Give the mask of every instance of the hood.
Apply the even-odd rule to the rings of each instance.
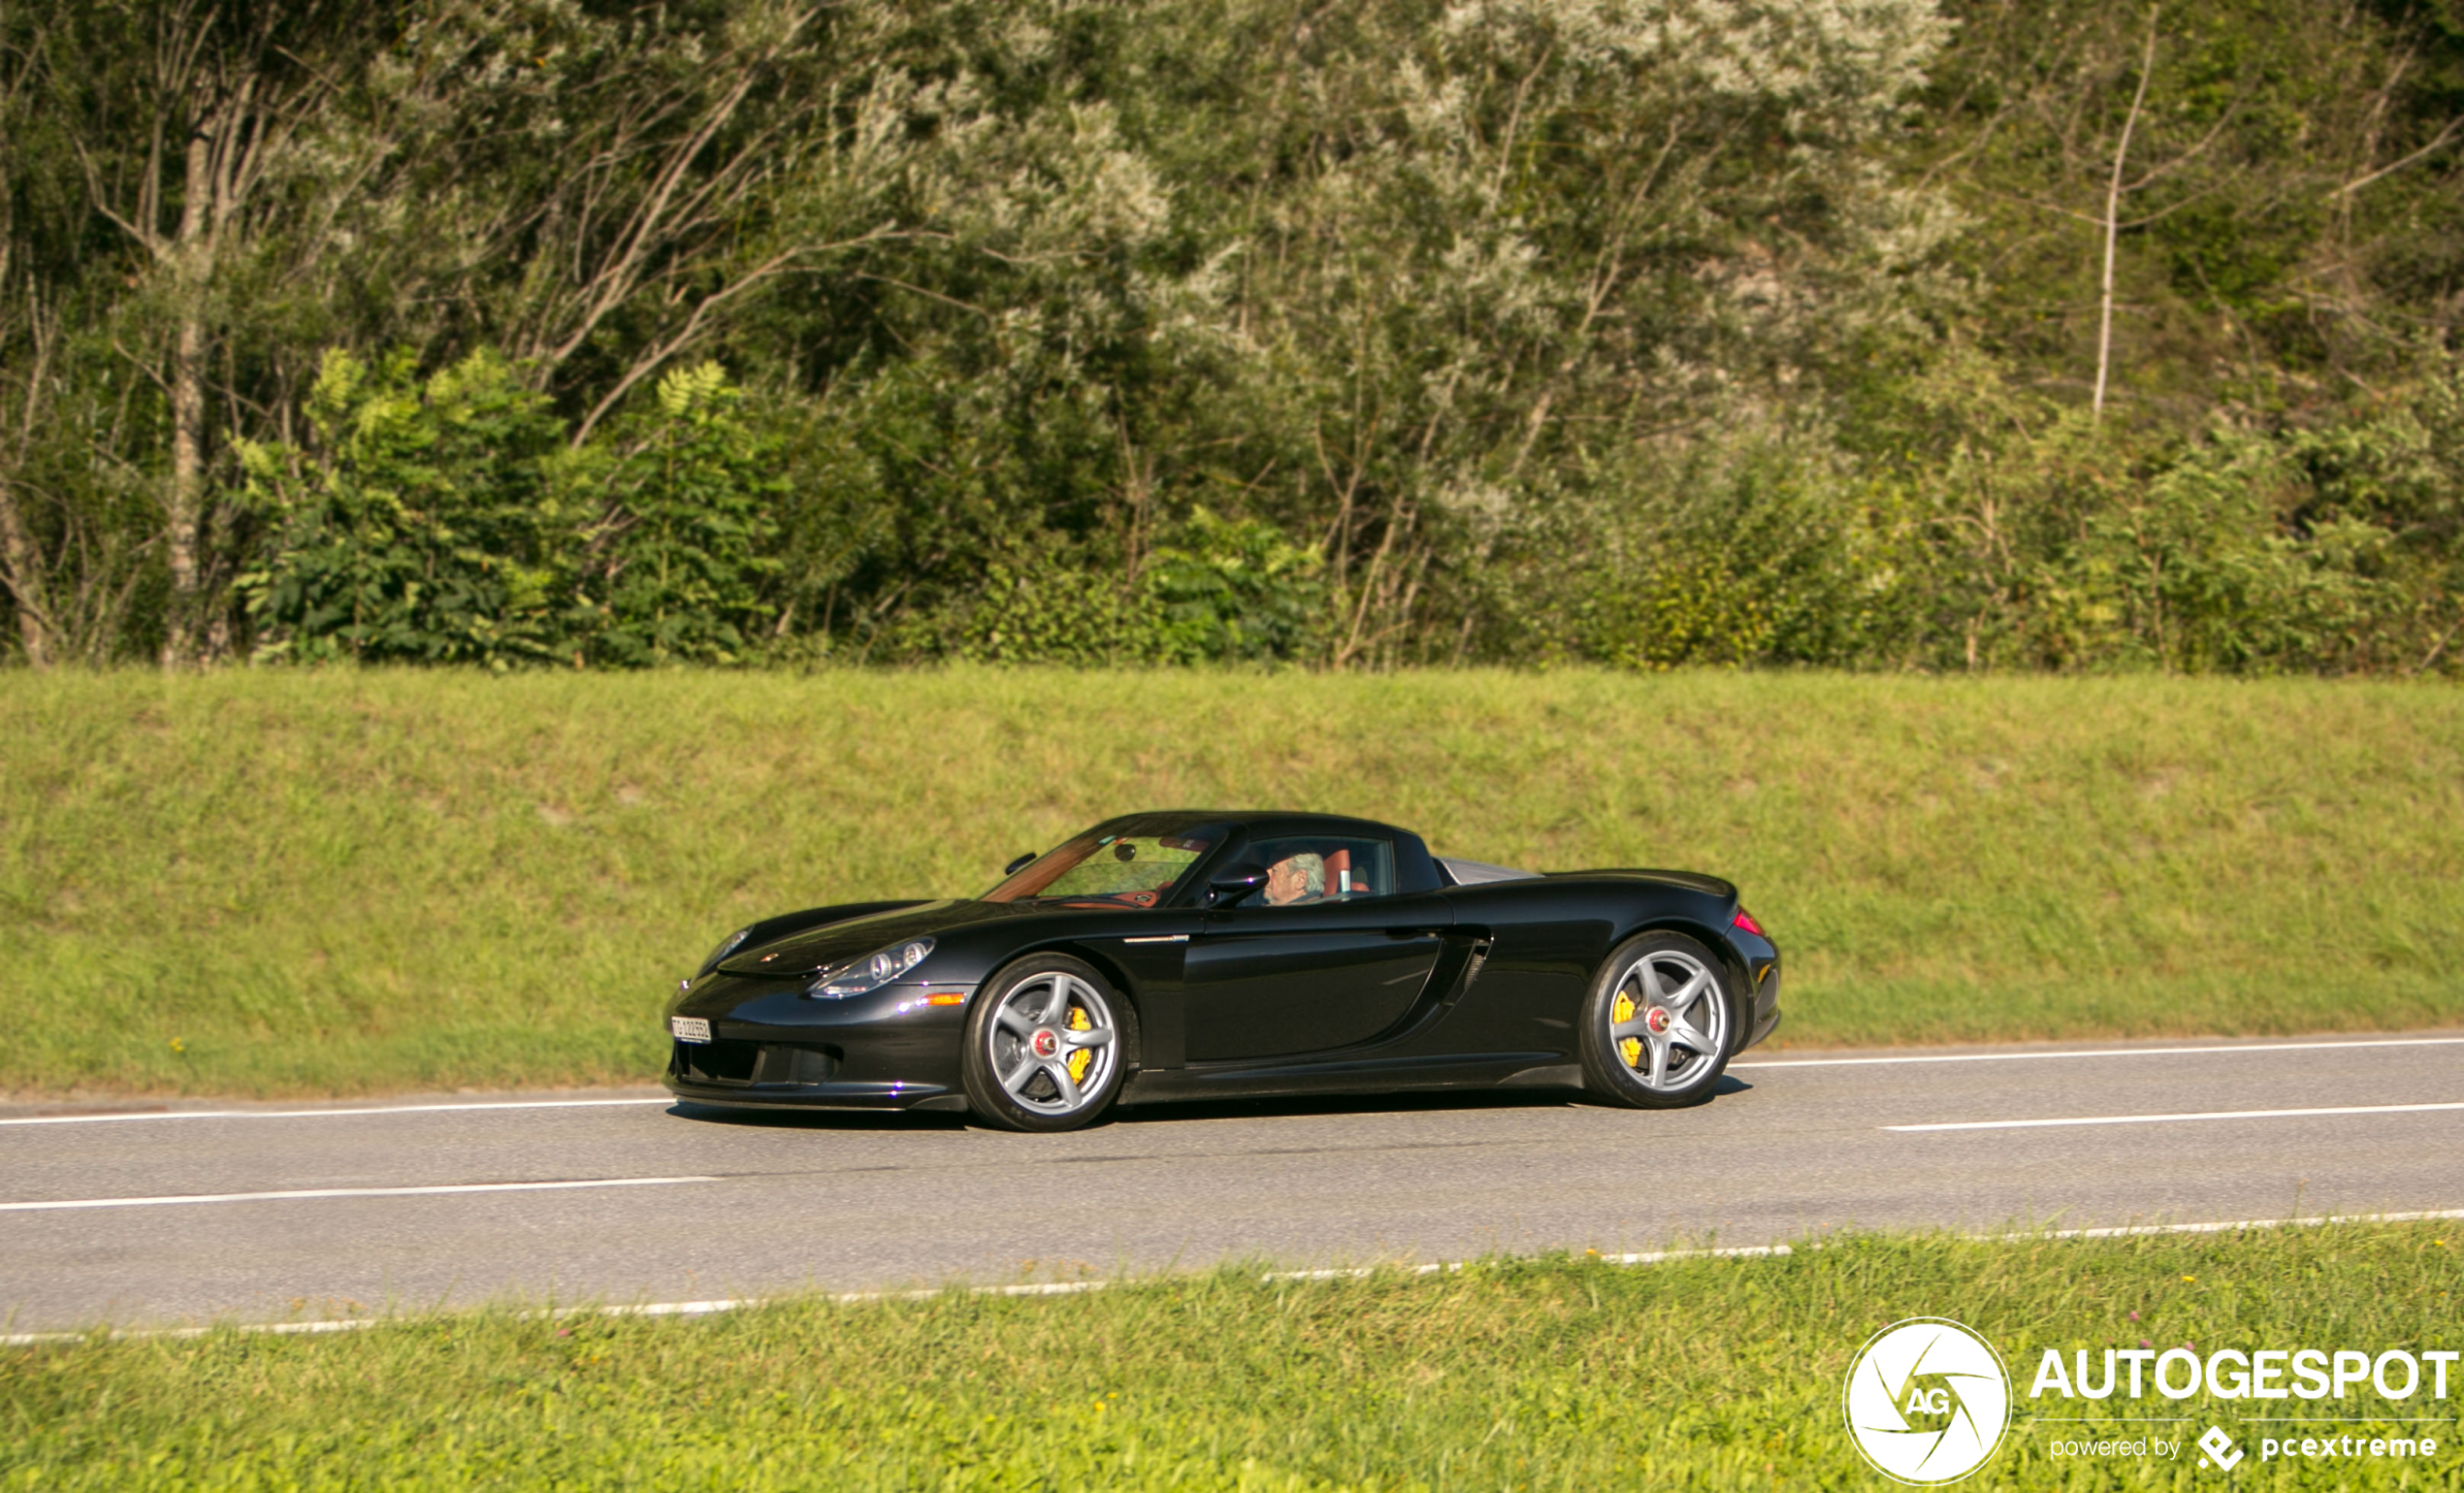
[[[940,934],[953,928],[1007,916],[1014,910],[1001,904],[953,899],[921,904],[830,924],[736,952],[716,967],[723,974],[767,978],[792,978],[810,974],[914,937]]]

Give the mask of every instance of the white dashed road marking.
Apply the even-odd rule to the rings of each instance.
[[[1985,1120],[1891,1125],[1880,1127],[1894,1132],[1923,1132],[2019,1129],[2096,1125],[2322,1117],[2464,1110],[2464,1102],[2435,1103],[2115,1116]]]
[[[676,1103],[671,1096],[527,1101],[497,1101],[291,1110],[131,1112],[0,1119],[0,1125],[19,1126],[131,1121],[216,1120],[269,1120],[509,1110],[568,1109]]]

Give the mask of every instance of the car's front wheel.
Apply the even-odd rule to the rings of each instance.
[[[1620,946],[1599,971],[1583,1012],[1581,1050],[1587,1086],[1599,1096],[1635,1107],[1674,1108],[1708,1099],[1731,1053],[1736,1006],[1718,959],[1697,940],[1675,932],[1641,934]]]
[[[976,992],[966,1025],[962,1076],[970,1110],[986,1124],[1021,1131],[1062,1131],[1087,1123],[1109,1108],[1123,1083],[1134,1019],[1129,1007],[1091,965],[1066,956],[1036,956],[1010,965]]]

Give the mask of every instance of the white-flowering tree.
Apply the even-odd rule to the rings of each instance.
[[[1432,587],[1475,602],[1478,564],[1515,508],[1576,488],[1626,447],[1682,432],[1741,388],[1779,394],[1850,342],[1861,319],[1883,313],[1866,285],[1877,265],[1921,252],[1940,216],[1923,195],[1893,185],[1875,166],[1872,146],[1900,111],[1946,29],[1920,0],[1798,5],[1601,0],[1497,0],[1443,7],[1368,7],[1340,21],[1288,6],[1262,7],[1246,24],[1284,49],[1276,103],[1248,142],[1260,189],[1239,221],[1239,324],[1249,346],[1254,407],[1274,412],[1292,503],[1320,528],[1340,606],[1331,658],[1338,665],[1454,642],[1432,628]]]

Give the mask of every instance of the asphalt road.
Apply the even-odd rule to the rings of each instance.
[[[1141,1109],[1074,1135],[1019,1136],[969,1129],[952,1117],[727,1117],[675,1107],[653,1091],[137,1114],[0,1114],[0,1307],[10,1331],[307,1316],[485,1300],[666,1302],[776,1292],[1055,1279],[1254,1258],[1297,1267],[1586,1246],[1616,1253],[1684,1244],[1759,1245],[1849,1226],[2053,1224],[2069,1227],[2464,1208],[2464,1034],[2254,1043],[2187,1042],[1746,1056],[1712,1104],[1672,1114],[1611,1110],[1543,1094]]]

